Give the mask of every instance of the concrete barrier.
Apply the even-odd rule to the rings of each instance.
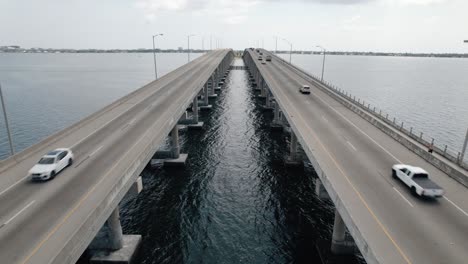
[[[36,153],[37,151],[58,141],[68,135],[75,130],[84,126],[120,105],[133,98],[139,94],[151,89],[155,81],[153,81],[115,101],[96,112],[69,126],[43,139],[39,142],[11,156],[6,159],[0,161],[0,172],[2,172],[21,161]],[[171,78],[172,74],[170,73],[165,75],[158,79],[159,82]],[[188,70],[190,64],[186,64],[180,67]],[[203,57],[203,56],[196,59],[197,60]]]
[[[397,128],[393,128],[386,124],[382,121],[377,117],[371,114],[360,105],[355,104],[341,94],[339,94],[330,87],[324,84],[312,76],[296,66],[290,64],[283,60],[286,64],[303,75],[307,79],[316,84],[317,87],[326,93],[346,107],[379,129],[422,158],[458,182],[468,188],[468,176],[466,172],[463,168],[456,165],[452,166],[445,161],[429,153],[426,148],[424,148],[405,137],[407,136],[414,140],[416,136],[404,135]],[[421,144],[427,145],[425,141],[421,142],[421,140],[415,140]],[[276,56],[278,59],[282,60],[282,59]]]

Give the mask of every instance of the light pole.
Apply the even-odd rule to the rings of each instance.
[[[157,34],[152,36],[153,42],[153,49],[154,65],[155,75],[155,79],[158,79],[157,70],[157,64],[155,50],[155,37],[159,36],[163,36],[163,34]]]
[[[291,63],[291,59],[292,49],[292,43],[287,40],[283,38],[281,39],[285,41],[290,45],[290,54],[289,63]]]
[[[463,161],[465,154],[468,143],[468,128],[467,130],[464,142],[462,149],[461,156],[460,154],[460,159],[459,161],[461,165],[463,163]],[[464,40],[464,43],[468,43],[468,40]]]
[[[6,108],[3,97],[1,85],[0,86],[0,99],[2,106],[2,108],[4,116],[6,128],[8,136],[10,149],[11,155],[14,155],[14,151],[11,134],[8,121],[6,110]]]
[[[322,48],[323,53],[322,68],[321,81],[323,82],[324,71],[325,63],[326,49],[321,46],[317,45],[316,47],[320,48],[321,50]]]
[[[275,38],[275,54],[277,54],[277,48],[278,36],[274,36]]]
[[[192,35],[188,35],[187,38],[187,43],[188,47],[187,48],[188,58],[188,62],[190,62],[190,37],[195,36],[194,34],[190,34]]]

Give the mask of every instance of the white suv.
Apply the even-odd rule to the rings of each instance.
[[[35,165],[29,170],[29,174],[33,180],[48,180],[52,179],[61,171],[68,166],[72,165],[74,156],[70,149],[63,148],[59,148],[48,153],[41,158],[36,165]]]
[[[299,88],[299,92],[303,93],[304,94],[310,94],[310,87],[307,85],[301,85],[303,86]]]

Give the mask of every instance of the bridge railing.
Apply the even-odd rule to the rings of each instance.
[[[438,142],[432,137],[425,136],[423,132],[416,132],[413,127],[404,127],[404,121],[397,120],[396,116],[392,118],[388,113],[384,113],[383,110],[371,105],[363,100],[334,85],[327,81],[321,81],[319,77],[314,75],[276,55],[272,53],[277,59],[290,66],[300,73],[311,79],[316,83],[329,90],[334,92],[335,96],[339,96],[351,102],[362,110],[372,115],[413,140],[426,147],[433,146],[433,151],[453,163],[466,170],[468,170],[468,163],[460,159],[461,153],[450,149],[447,145],[437,145]]]

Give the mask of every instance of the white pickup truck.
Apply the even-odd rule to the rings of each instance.
[[[430,180],[426,171],[421,168],[403,164],[397,164],[392,166],[392,175],[394,178],[398,178],[410,188],[413,193],[420,196],[431,197],[440,197],[444,194],[444,190],[439,186],[435,183]]]

